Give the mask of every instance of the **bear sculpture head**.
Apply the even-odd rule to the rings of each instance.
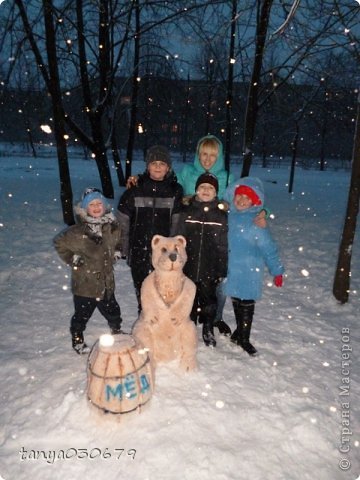
[[[155,235],[152,240],[152,262],[154,269],[165,271],[181,271],[183,268],[187,260],[186,247],[186,239],[180,235],[173,237],[166,237],[158,235]]]

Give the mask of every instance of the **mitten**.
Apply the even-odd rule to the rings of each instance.
[[[276,287],[282,287],[283,283],[283,275],[278,275],[274,277],[274,283]]]
[[[84,260],[80,255],[75,254],[72,258],[72,263],[73,267],[79,267],[83,265],[84,264]]]

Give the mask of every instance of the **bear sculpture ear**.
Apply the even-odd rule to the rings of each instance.
[[[154,247],[160,242],[163,237],[159,235],[154,235],[152,239],[152,247]]]
[[[186,240],[184,236],[180,235],[176,236],[177,243],[178,242],[184,247],[186,247]]]

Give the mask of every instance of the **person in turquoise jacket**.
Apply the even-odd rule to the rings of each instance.
[[[181,171],[177,173],[177,179],[184,189],[184,195],[192,195],[194,194],[196,182],[200,175],[204,173],[211,173],[217,177],[219,186],[218,198],[222,199],[228,185],[234,181],[234,176],[225,169],[225,168],[222,142],[214,135],[206,135],[198,141],[194,160],[194,164],[185,164]]]
[[[254,222],[255,217],[264,206],[264,188],[260,179],[253,177],[246,177],[240,179],[229,186],[225,193],[224,199],[230,204],[228,235],[228,250],[229,248],[227,278],[224,284],[224,288],[226,295],[231,297],[237,326],[231,337],[232,342],[240,346],[250,355],[256,355],[257,351],[249,341],[256,301],[261,298],[263,282],[264,269],[265,265],[273,277],[275,286],[282,287],[284,267],[280,259],[277,245],[270,233],[269,228],[259,228]]]
[[[195,153],[194,163],[185,165],[177,175],[178,182],[182,185],[185,196],[194,195],[196,183],[201,174],[210,173],[217,177],[218,185],[218,199],[222,199],[226,189],[234,180],[234,176],[225,169],[223,145],[220,139],[213,135],[209,134],[199,139]],[[223,311],[226,298],[222,290],[222,282],[220,282],[218,289],[218,307],[214,324],[222,334],[230,335],[231,331],[227,324],[222,319]]]
[[[183,188],[184,196],[193,196],[195,192],[196,183],[201,174],[208,173],[214,174],[218,181],[218,198],[221,200],[228,185],[234,181],[234,176],[225,169],[222,141],[215,136],[209,134],[199,139],[196,150],[193,164],[186,164],[180,172],[176,172],[177,181]],[[218,291],[218,308],[215,321],[214,326],[218,328],[221,334],[230,335],[231,331],[227,324],[222,320],[222,316],[226,298],[223,294],[222,289],[222,284],[220,281]],[[138,176],[130,176],[127,183],[127,188],[137,184]],[[261,224],[266,225],[266,221],[263,214],[258,220]]]

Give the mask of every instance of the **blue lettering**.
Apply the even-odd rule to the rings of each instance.
[[[122,398],[122,392],[123,388],[122,384],[118,384],[115,390],[110,385],[106,385],[106,400],[109,401],[110,401],[110,397],[113,396],[115,397],[118,396],[120,401]]]
[[[129,375],[125,377],[125,381],[124,384],[126,392],[126,397],[129,398],[133,398],[137,396],[136,391],[136,387],[133,375]]]
[[[146,374],[144,374],[140,376],[141,390],[142,395],[150,389],[150,385],[148,381]]]

